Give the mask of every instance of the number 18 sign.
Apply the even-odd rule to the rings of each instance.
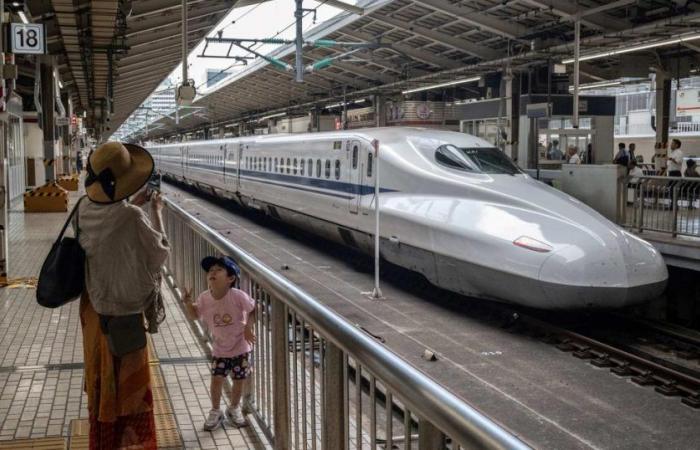
[[[12,23],[10,32],[11,52],[15,54],[45,54],[44,24],[34,24]]]

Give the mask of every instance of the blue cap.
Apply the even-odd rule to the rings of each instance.
[[[240,279],[240,269],[236,262],[231,258],[227,256],[217,257],[209,256],[204,258],[201,262],[201,266],[204,270],[208,272],[210,268],[214,265],[219,265],[227,270],[228,276],[235,276]]]

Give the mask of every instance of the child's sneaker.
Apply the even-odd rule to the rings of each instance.
[[[253,414],[256,409],[256,405],[255,398],[253,394],[248,394],[243,397],[242,402],[242,414],[244,415]]]
[[[203,427],[205,431],[212,431],[218,428],[222,425],[224,420],[224,416],[219,409],[211,409]]]
[[[242,427],[247,425],[247,421],[243,416],[240,407],[228,407],[226,410],[226,415],[228,419],[231,424],[237,427]]]

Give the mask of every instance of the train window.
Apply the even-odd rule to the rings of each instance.
[[[496,148],[460,148],[450,144],[446,144],[439,147],[435,152],[435,158],[437,162],[448,167],[464,171],[477,172],[492,174],[507,174],[512,175],[521,173],[520,169],[501,151]]]
[[[329,159],[325,161],[325,176],[326,178],[330,178],[331,168],[331,163],[330,159]]]
[[[353,169],[357,169],[358,159],[359,153],[359,149],[357,145],[354,145],[353,147],[352,160],[352,167]]]
[[[313,163],[312,159],[309,158],[307,161],[307,165],[308,173],[309,176],[313,176]]]
[[[290,158],[287,158],[286,161],[286,173],[289,174],[291,169],[291,162]]]
[[[317,159],[316,164],[316,175],[319,179],[321,176],[321,160],[319,159]]]
[[[297,175],[298,166],[298,162],[297,158],[294,158],[293,163],[293,174]]]
[[[337,181],[340,177],[341,171],[341,164],[340,160],[335,159],[335,178]]]
[[[373,167],[373,155],[370,151],[370,153],[368,153],[367,166],[367,177],[372,177]]]
[[[300,165],[299,167],[300,171],[300,175],[303,176],[305,175],[305,163],[304,159],[300,159]]]

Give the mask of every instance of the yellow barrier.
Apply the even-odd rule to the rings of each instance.
[[[24,194],[24,208],[25,212],[64,212],[68,210],[68,191],[54,182],[37,188]]]
[[[67,176],[60,176],[58,179],[58,184],[64,189],[71,191],[77,191],[78,187],[79,179],[77,175],[71,175]]]

